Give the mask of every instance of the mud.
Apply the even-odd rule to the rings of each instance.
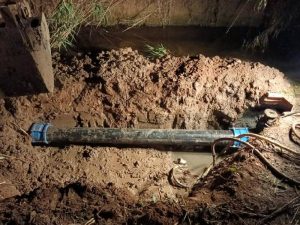
[[[216,205],[222,208],[218,212],[239,203],[250,199],[258,193],[262,195],[252,200],[260,207],[264,203],[278,198],[265,193],[265,188],[270,187],[275,177],[247,151],[243,161],[237,163],[239,173],[223,174],[225,169],[236,159],[236,155],[231,157],[212,172],[201,185],[195,186],[192,192],[172,186],[169,181],[169,172],[175,165],[170,153],[153,149],[76,146],[47,147],[31,145],[30,138],[26,133],[33,122],[46,121],[62,126],[164,128],[203,129],[226,127],[248,108],[257,105],[260,97],[268,91],[282,91],[288,98],[292,98],[290,86],[284,75],[277,70],[258,63],[245,62],[235,59],[208,58],[201,55],[193,57],[179,57],[167,56],[161,60],[151,61],[127,47],[118,51],[84,54],[78,53],[66,56],[54,55],[54,66],[56,88],[54,93],[1,99],[0,108],[0,151],[3,156],[0,165],[1,186],[0,219],[3,224],[84,224],[91,219],[97,224],[174,224],[190,220],[207,222],[218,217],[204,210]],[[185,181],[192,185],[197,179],[193,173],[187,173]],[[292,188],[287,187],[288,198],[295,194]],[[219,184],[220,176],[225,178],[230,183]],[[259,191],[247,192],[254,184]],[[232,218],[222,217],[218,218],[228,222]],[[275,204],[266,203],[269,208]],[[225,201],[226,207],[221,206]]]

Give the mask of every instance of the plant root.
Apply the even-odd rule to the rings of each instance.
[[[175,170],[176,170],[180,167],[178,165],[174,167],[170,170],[169,176],[169,180],[172,185],[180,188],[191,188],[191,186],[189,186],[186,184],[184,184],[177,179],[174,174]]]
[[[297,130],[295,130],[300,128],[300,123],[293,123],[292,126],[291,131],[292,129],[293,134],[298,138],[300,139],[300,135],[298,131],[297,133]]]
[[[242,136],[252,136],[249,134],[244,134],[246,135],[241,135],[236,138],[221,138],[217,140],[213,143],[211,147],[213,159],[213,165],[215,165],[216,158],[215,147],[217,143],[224,141],[238,142],[250,148],[251,150],[258,159],[265,165],[266,165],[269,170],[277,177],[281,179],[287,183],[292,186],[300,186],[300,181],[291,178],[282,172],[281,172],[268,161],[256,147],[249,143],[243,141],[239,139]]]
[[[292,200],[285,204],[281,207],[272,212],[272,213],[263,219],[257,224],[259,225],[263,225],[265,224],[272,219],[273,219],[279,215],[292,208],[293,208],[294,204],[295,204],[299,203],[300,197],[300,196],[296,196],[298,197],[292,199]]]

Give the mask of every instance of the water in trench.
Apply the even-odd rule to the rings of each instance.
[[[126,30],[119,27],[104,28],[84,27],[78,34],[76,46],[81,50],[87,51],[100,50],[107,50],[130,47],[140,52],[145,54],[145,44],[154,45],[162,44],[168,49],[170,53],[177,56],[181,56],[202,54],[206,56],[212,57],[217,55],[221,57],[233,57],[248,61],[257,61],[276,68],[284,72],[295,86],[296,95],[300,96],[300,56],[296,49],[291,49],[287,42],[295,44],[294,36],[290,35],[281,37],[282,41],[276,43],[271,46],[272,51],[265,52],[264,54],[258,53],[254,54],[241,48],[245,41],[254,35],[257,31],[252,28],[234,28],[227,33],[227,28],[180,27],[167,27],[163,28],[153,27],[143,27]],[[205,151],[185,151],[172,152],[175,161],[179,158],[186,160],[190,170],[196,174],[201,174],[212,162],[209,146]]]

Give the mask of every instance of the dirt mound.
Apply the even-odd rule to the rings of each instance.
[[[267,91],[289,91],[289,85],[280,71],[258,63],[242,62],[236,59],[209,58],[202,56],[180,58],[171,56],[152,62],[131,49],[123,49],[118,51],[104,52],[97,54],[78,54],[74,56],[54,55],[54,65],[56,89],[55,93],[0,99],[0,150],[4,158],[0,161],[1,174],[5,187],[10,187],[11,192],[4,188],[0,194],[3,199],[17,195],[21,196],[1,203],[3,208],[18,205],[16,214],[7,215],[7,222],[19,218],[29,220],[31,208],[42,207],[41,211],[52,215],[53,209],[43,204],[39,206],[39,202],[43,201],[48,192],[50,196],[55,195],[75,184],[85,188],[94,194],[93,199],[102,196],[93,192],[92,187],[102,191],[108,186],[113,186],[125,199],[119,201],[125,201],[127,206],[137,202],[145,204],[151,202],[177,202],[189,193],[184,190],[172,187],[168,183],[169,170],[174,166],[170,153],[150,149],[124,149],[82,146],[54,147],[31,146],[30,137],[23,131],[29,129],[33,122],[48,121],[58,126],[121,127],[207,129],[207,128],[225,126],[236,119],[245,109],[256,105],[260,97]],[[154,214],[162,215],[162,219],[178,214],[177,208],[172,209],[174,214],[150,207]],[[80,222],[87,219],[79,212]],[[67,206],[68,199],[59,203]],[[43,218],[36,224],[42,224],[42,219],[49,220],[40,214]],[[60,224],[65,220],[59,215]],[[152,219],[143,214],[148,222]],[[71,222],[74,218],[68,217],[67,221]],[[22,212],[23,200],[26,206]],[[113,214],[108,210],[107,216]],[[96,212],[102,208],[97,206]],[[63,194],[59,199],[64,200]],[[87,217],[92,216],[90,211]],[[82,202],[80,208],[86,203]]]
[[[79,119],[83,126],[126,127],[139,127],[198,129],[205,129],[209,127],[218,127],[222,124],[234,121],[246,108],[256,106],[261,95],[269,91],[287,91],[289,86],[279,71],[258,63],[248,63],[235,59],[223,59],[216,57],[211,59],[203,56],[189,57],[182,58],[169,56],[154,63],[145,58],[129,48],[118,51],[104,52],[96,56],[75,57],[70,61],[76,71],[69,71],[73,74],[77,74],[78,80],[86,76],[87,85],[78,84],[77,95],[71,98],[74,102],[66,102],[72,111],[79,113]],[[60,71],[62,78],[68,71]],[[74,84],[68,93],[74,93]],[[64,65],[58,63],[59,68]]]
[[[161,204],[153,202],[152,203],[138,202],[126,192],[116,189],[114,185],[110,184],[104,188],[83,186],[79,182],[72,183],[64,187],[41,187],[26,195],[0,203],[0,208],[13,208],[5,214],[0,214],[0,219],[2,223],[17,224],[70,224],[71,221],[76,221],[76,224],[85,224],[89,221],[93,224],[169,224],[173,221],[176,222],[182,213],[179,207],[171,203]],[[49,214],[50,210],[54,213]]]

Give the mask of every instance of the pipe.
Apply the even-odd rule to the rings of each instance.
[[[181,130],[175,129],[171,130],[161,129],[131,129],[109,128],[58,128],[46,123],[36,123],[32,125],[30,132],[33,144],[102,144],[125,145],[173,145],[203,146],[207,146],[212,144],[216,140],[220,138],[233,138],[241,134],[249,133],[248,128],[234,128],[230,130]],[[226,142],[222,143],[226,145]]]

